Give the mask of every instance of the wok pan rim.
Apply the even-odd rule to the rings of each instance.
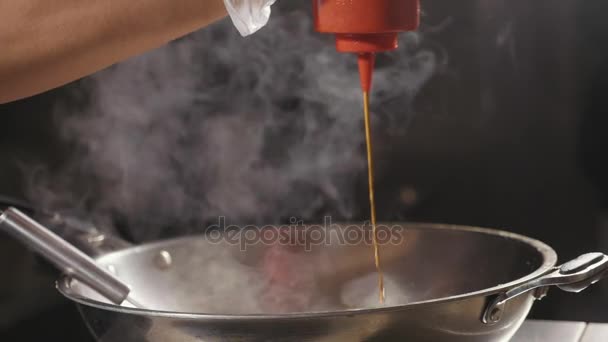
[[[284,314],[218,314],[178,312],[124,307],[95,300],[73,293],[67,285],[70,277],[64,274],[56,284],[57,290],[68,299],[85,306],[119,313],[150,317],[190,320],[234,320],[238,321],[259,320],[290,320],[361,315],[379,313],[385,313],[408,310],[416,307],[443,304],[482,296],[486,297],[526,283],[541,276],[551,270],[557,264],[557,254],[550,246],[539,240],[504,230],[460,225],[417,222],[383,223],[384,224],[393,224],[420,230],[448,230],[489,235],[505,238],[525,244],[535,249],[544,259],[537,269],[525,276],[506,283],[489,288],[448,297],[444,297],[398,305],[379,307],[350,309],[346,310],[299,312]],[[172,239],[148,243],[109,253],[96,258],[98,260],[123,254],[130,254],[145,250],[154,249],[180,243],[185,240],[190,240],[194,236],[186,236]],[[202,235],[193,235],[197,237]]]

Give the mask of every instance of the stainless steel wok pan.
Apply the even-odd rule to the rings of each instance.
[[[77,304],[92,333],[100,341],[142,342],[253,341],[508,341],[522,324],[535,300],[545,295],[549,286],[556,285],[567,291],[578,292],[604,276],[608,268],[608,257],[599,253],[586,255],[556,268],[556,254],[549,246],[530,238],[502,231],[469,227],[428,224],[399,224],[403,229],[400,241],[382,246],[388,301],[384,307],[377,304],[376,286],[371,249],[367,241],[348,243],[340,241],[313,246],[309,251],[267,243],[251,244],[245,249],[231,241],[201,236],[193,236],[106,252],[116,246],[116,239],[88,233],[79,240],[100,253],[94,260],[129,285],[133,294],[147,309],[115,305],[79,281],[65,275],[57,283],[58,291]],[[286,272],[290,281],[277,285],[274,273],[268,269],[268,264]],[[345,228],[332,226],[336,233]],[[0,227],[7,228],[3,220]]]

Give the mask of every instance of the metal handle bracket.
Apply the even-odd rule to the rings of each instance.
[[[482,317],[482,322],[486,324],[495,324],[499,322],[504,312],[507,302],[519,296],[530,292],[536,289],[535,297],[538,299],[544,297],[549,287],[556,286],[564,291],[578,293],[608,275],[608,256],[602,253],[587,253],[558,267],[553,268],[543,275],[526,283],[498,295],[492,300],[491,300],[486,308]]]

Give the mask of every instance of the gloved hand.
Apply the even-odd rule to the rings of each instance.
[[[224,0],[226,8],[234,24],[242,36],[247,36],[254,33],[266,25],[269,19],[271,12],[271,5],[273,5],[276,0]]]

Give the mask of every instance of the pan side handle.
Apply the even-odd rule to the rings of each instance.
[[[535,297],[539,299],[545,296],[549,287],[556,286],[564,291],[577,293],[580,292],[608,275],[608,256],[602,253],[587,253],[558,267],[552,269],[543,275],[526,283],[511,289],[506,292],[500,294],[490,301],[483,313],[482,320],[483,324],[495,324],[499,322],[505,310],[506,304],[512,299],[535,290]]]
[[[120,238],[115,234],[109,234],[99,229],[95,225],[88,221],[69,216],[65,216],[59,213],[43,213],[36,215],[36,218],[47,227],[51,228],[53,232],[72,244],[87,255],[94,258],[108,253],[128,248],[134,245]]]
[[[102,255],[132,247],[133,245],[113,235],[106,234],[97,230],[92,230],[84,233],[72,233],[65,239],[72,243],[75,246],[86,254],[94,258]]]
[[[53,229],[53,232],[57,234],[67,241],[68,241],[89,256],[95,257],[119,250],[125,249],[133,246],[132,244],[120,238],[117,233],[111,233],[111,229],[105,229],[101,230],[89,220],[84,220],[74,216],[64,215],[56,211],[51,213],[43,213],[36,215],[43,224]]]

